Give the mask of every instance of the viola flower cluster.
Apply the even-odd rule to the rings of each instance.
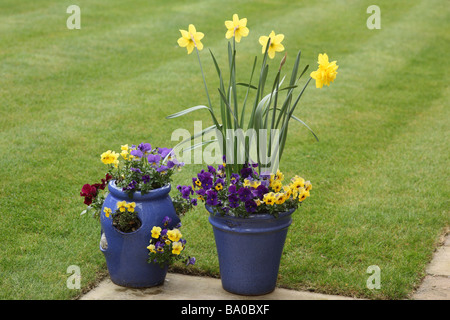
[[[225,171],[226,162],[216,168],[209,166],[192,178],[192,185],[178,186],[181,197],[195,207],[200,200],[209,206],[214,207],[221,215],[244,216],[256,213],[268,213],[276,215],[281,212],[284,212],[296,207],[310,195],[310,191],[312,187],[311,183],[296,175],[289,181],[284,181],[284,174],[278,170],[276,174],[266,173],[258,174],[257,169],[258,164],[245,164],[239,173],[232,173],[228,180]]]
[[[104,207],[103,211],[106,218],[110,218],[113,220],[112,225],[120,231],[126,233],[136,231],[142,224],[135,209],[137,204],[134,202],[119,201],[116,205],[116,208],[114,212],[111,208]]]
[[[80,192],[80,196],[84,198],[84,203],[89,207],[81,213],[83,214],[91,210],[95,211],[94,212],[94,216],[98,218],[105,198],[106,196],[104,191],[109,181],[113,178],[110,174],[106,174],[105,178],[101,179],[101,183],[89,184],[84,184]]]
[[[196,257],[184,256],[183,254],[187,240],[182,239],[182,235],[179,229],[181,226],[181,222],[172,229],[167,228],[172,221],[170,217],[166,216],[162,221],[163,229],[159,226],[154,226],[151,231],[151,236],[150,243],[147,248],[149,251],[149,256],[148,263],[158,263],[162,269],[177,260],[182,260],[187,265],[194,265],[196,261]]]
[[[115,180],[116,186],[120,188],[131,196],[134,192],[139,191],[144,194],[151,190],[160,188],[170,183],[173,172],[181,170],[184,164],[176,159],[171,148],[161,148],[159,147],[153,148],[150,143],[143,143],[129,147],[128,144],[122,145],[120,154],[110,150],[104,152],[101,156],[101,161],[105,164],[109,166],[109,173]]]

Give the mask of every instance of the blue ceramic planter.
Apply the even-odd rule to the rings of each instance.
[[[167,272],[167,268],[163,269],[157,264],[147,263],[149,250],[147,249],[151,236],[151,229],[155,226],[163,227],[162,221],[165,216],[171,217],[172,221],[168,227],[171,228],[180,222],[177,216],[171,199],[169,195],[171,188],[170,184],[159,189],[153,190],[148,193],[143,195],[139,192],[135,192],[132,199],[115,185],[115,181],[111,181],[108,186],[110,192],[106,198],[102,208],[108,207],[115,211],[117,207],[117,202],[122,201],[133,202],[137,203],[135,209],[142,224],[136,231],[129,233],[124,233],[116,229],[112,224],[112,219],[106,217],[102,209],[101,218],[102,236],[106,237],[107,248],[103,248],[100,244],[100,249],[104,254],[111,280],[118,285],[128,287],[151,287],[163,283]]]
[[[246,218],[240,218],[228,216],[223,216],[213,211],[213,207],[205,206],[210,213],[209,221],[213,227],[219,262],[221,279],[223,288],[232,293],[244,295],[260,295],[270,293],[275,289],[281,257],[288,229],[292,221],[291,216],[295,209],[280,214],[277,219],[269,214],[254,214]]]

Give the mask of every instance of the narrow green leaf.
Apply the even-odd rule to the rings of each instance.
[[[165,117],[167,118],[165,119],[170,119],[185,115],[196,110],[202,109],[206,109],[210,110],[210,108],[206,106],[202,105],[200,105],[198,106],[192,107],[181,111]]]

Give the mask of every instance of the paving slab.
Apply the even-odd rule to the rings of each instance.
[[[184,275],[173,273],[168,273],[164,284],[156,287],[139,289],[122,287],[115,284],[108,278],[104,280],[97,286],[93,289],[79,298],[81,300],[351,300],[354,298],[339,296],[277,288],[271,293],[265,295],[255,296],[246,296],[233,294],[226,291],[222,288],[221,280],[216,278]]]
[[[437,249],[434,254],[432,260],[425,270],[427,274],[417,291],[413,294],[412,298],[416,300],[450,300],[450,236],[448,233],[442,244],[442,246]]]
[[[427,275],[424,279],[421,285],[418,290],[414,293],[413,299],[418,300],[450,300],[450,277],[435,276]]]

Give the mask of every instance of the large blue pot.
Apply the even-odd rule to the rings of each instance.
[[[106,198],[103,205],[101,216],[102,237],[106,237],[107,247],[105,250],[101,240],[100,249],[104,254],[111,280],[116,284],[121,286],[138,288],[139,287],[151,287],[163,283],[167,272],[167,267],[163,269],[157,264],[147,262],[149,251],[147,248],[150,242],[152,226],[159,226],[163,228],[162,220],[166,216],[170,217],[172,221],[166,228],[172,228],[181,221],[176,214],[172,201],[169,195],[171,188],[170,184],[158,189],[149,192],[143,195],[139,192],[135,192],[131,198],[119,188],[115,185],[115,181],[111,181],[108,186],[110,192]],[[103,208],[108,207],[114,212],[119,201],[133,202],[137,203],[135,209],[142,224],[138,230],[129,233],[125,233],[118,230],[112,225],[112,218],[106,218]]]
[[[209,206],[205,207],[210,213],[209,221],[213,227],[219,262],[222,285],[225,290],[235,294],[248,295],[260,295],[270,293],[275,289],[279,268],[282,253],[288,229],[292,221],[291,216],[295,209],[280,214],[277,218],[269,214],[253,214],[246,218],[240,218],[229,216],[222,216]]]

